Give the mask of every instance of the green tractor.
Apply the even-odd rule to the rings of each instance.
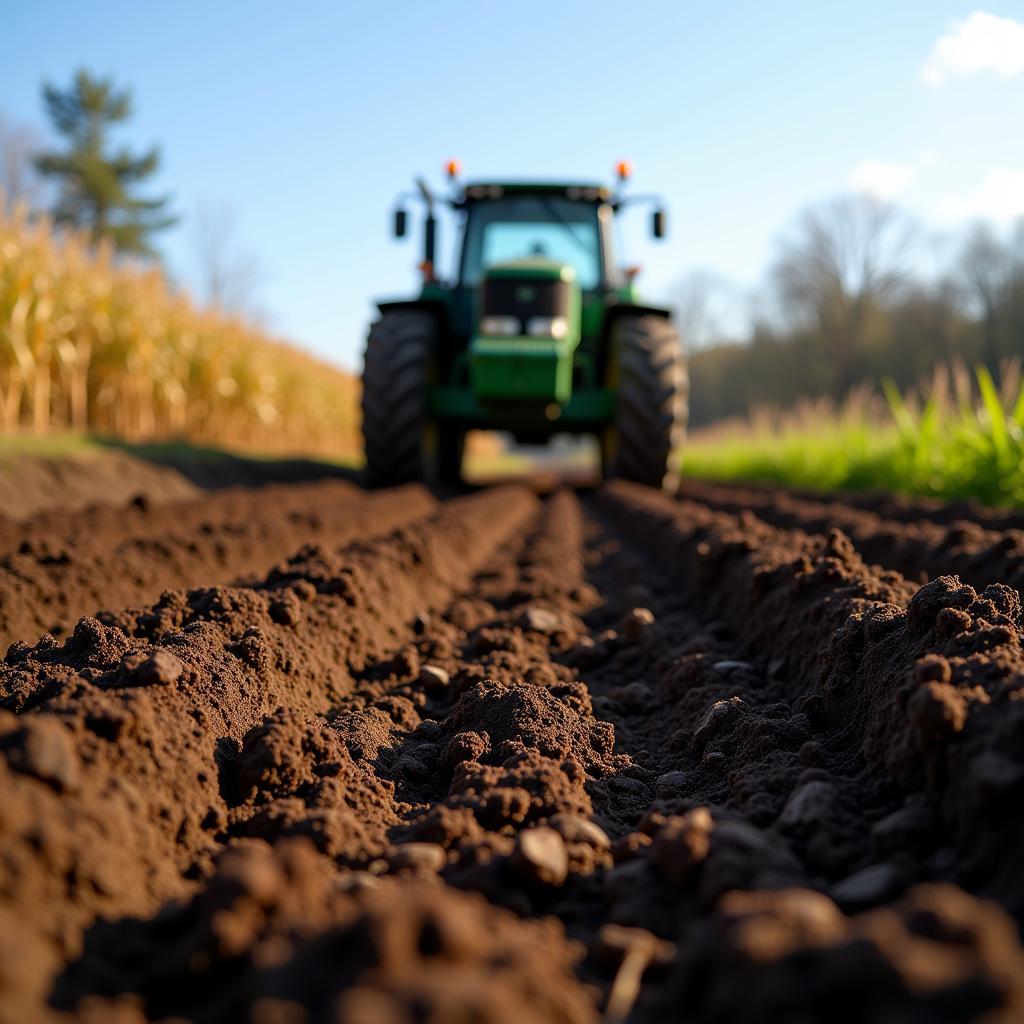
[[[471,429],[505,430],[523,444],[545,443],[555,433],[598,435],[604,474],[658,487],[670,485],[686,425],[688,385],[683,345],[667,310],[639,303],[630,273],[615,266],[612,243],[614,217],[629,204],[654,201],[652,197],[622,195],[629,165],[619,165],[619,187],[614,190],[595,184],[515,183],[457,183],[458,165],[449,164],[452,192],[443,200],[461,219],[461,243],[456,281],[446,284],[435,277],[438,201],[422,178],[416,194],[425,204],[423,282],[418,298],[379,302],[380,317],[370,328],[365,356],[362,407],[367,479],[375,487],[414,481],[451,484],[459,482],[466,432]],[[652,212],[651,229],[655,238],[664,237],[665,215],[659,203]],[[401,204],[394,212],[394,234],[406,235],[408,214]]]

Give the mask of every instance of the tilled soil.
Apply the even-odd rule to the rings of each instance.
[[[232,489],[189,501],[155,504],[139,496],[126,507],[95,506],[78,512],[50,511],[23,522],[0,518],[0,650],[16,639],[34,639],[46,631],[57,637],[65,635],[81,616],[101,609],[157,599],[165,589],[234,581],[256,574],[261,577],[269,564],[308,543],[338,544],[351,537],[386,531],[430,510],[436,502],[424,488],[410,487],[369,495],[352,484],[335,480],[295,485],[270,485],[256,490]]]
[[[679,499],[626,484],[544,498],[512,485],[439,502],[418,488],[366,495],[343,483],[228,494],[162,511],[95,512],[92,529],[58,517],[3,535],[0,587],[11,645],[0,679],[0,1020],[339,1022],[350,1024],[546,1021],[1024,1021],[1023,881],[1024,705],[1019,535],[986,522],[903,521],[851,504],[692,485]],[[37,633],[87,612],[61,641]],[[147,564],[143,554],[162,542],[167,553]]]

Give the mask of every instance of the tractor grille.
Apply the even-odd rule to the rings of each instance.
[[[523,323],[533,316],[569,316],[571,286],[567,281],[543,280],[524,278],[519,280],[502,278],[497,278],[484,281],[483,313],[490,316],[499,315],[516,317]]]

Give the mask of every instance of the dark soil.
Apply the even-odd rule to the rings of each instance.
[[[677,499],[627,484],[540,499],[522,487],[495,488],[440,503],[418,488],[367,495],[340,481],[224,494],[174,507],[40,519],[3,534],[8,630],[15,639],[0,674],[0,1021],[226,1021],[376,1024],[548,1021],[1023,1021],[1024,669],[1017,534],[975,523],[901,522],[853,505],[712,488]],[[62,640],[37,636],[46,594],[58,595],[55,624],[89,611]]]
[[[197,494],[197,488],[187,477],[173,468],[153,464],[120,451],[90,452],[75,456],[43,456],[6,448],[0,437],[0,520],[22,520],[54,507],[74,511],[95,504],[124,504],[137,495],[142,495],[152,503],[189,499]]]

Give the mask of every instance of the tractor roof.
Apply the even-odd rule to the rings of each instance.
[[[611,200],[612,192],[608,187],[595,182],[507,181],[472,181],[463,187],[462,202],[484,201],[502,198],[510,194],[558,195],[573,200],[588,202],[601,202]]]

